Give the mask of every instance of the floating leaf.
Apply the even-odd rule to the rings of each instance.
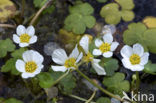
[[[107,88],[107,89],[115,94],[117,94],[121,96],[122,96],[122,93],[123,91],[128,92],[130,88],[130,84],[127,80],[123,80],[125,79],[125,75],[122,73],[118,73],[120,72],[116,73],[111,77],[104,77],[103,83]]]
[[[95,102],[98,103],[111,103],[110,99],[106,97],[101,97]]]
[[[114,0],[118,3],[110,3],[102,7],[101,12],[100,10],[100,15],[105,19],[106,23],[111,24],[118,24],[120,22],[121,18],[125,21],[127,21],[125,22],[133,20],[134,16],[135,16],[133,12],[131,11],[134,7],[134,4],[132,0]],[[121,11],[120,9],[121,6]]]
[[[156,53],[156,44],[155,46],[156,42],[156,29],[149,29],[145,31],[143,35],[143,37],[144,41],[150,52],[155,53]]]
[[[94,10],[91,6],[90,4],[86,3],[81,3],[79,4],[78,4],[69,8],[70,13],[66,18],[64,22],[65,26],[64,24],[64,28],[68,31],[70,31],[76,34],[83,34],[88,26],[89,29],[90,28],[92,28],[95,24],[96,21],[94,17],[90,15],[94,12]]]
[[[10,98],[4,101],[6,102],[3,103],[23,103],[23,102],[14,98]]]
[[[151,74],[156,73],[156,64],[154,64],[150,61],[144,66],[144,70],[142,70],[146,73],[150,73]]]
[[[5,22],[9,19],[8,18],[14,17],[15,11],[16,13],[16,8],[13,2],[9,0],[0,0],[0,22]]]
[[[124,30],[123,37],[124,43],[126,43],[128,45],[133,45],[133,44],[142,42],[143,40],[142,41],[143,34],[147,29],[145,25],[141,23],[132,23],[128,25],[128,28],[125,32]]]
[[[134,6],[133,0],[115,0],[121,7],[123,10],[131,10],[135,7]]]
[[[146,17],[143,21],[144,24],[149,28],[156,28],[156,17],[151,17],[153,16],[149,17]]]
[[[2,66],[1,71],[2,72],[11,72],[11,74],[15,75],[19,75],[21,73],[17,71],[15,65],[15,64],[17,60],[16,58],[12,58],[8,60],[5,64],[5,65]]]
[[[39,85],[43,88],[50,88],[54,82],[54,80],[50,73],[46,72],[43,72],[41,73],[37,76],[39,80]]]
[[[104,68],[106,72],[107,77],[108,76],[112,76],[118,68],[119,67],[118,62],[118,60],[110,58],[109,59],[103,58],[100,63],[101,66],[104,67]]]
[[[73,89],[76,87],[76,79],[72,76],[73,75],[69,73],[67,76],[62,79],[59,83],[59,87],[64,93],[71,94]],[[55,80],[59,79],[58,78],[64,74],[65,73],[59,72],[55,72],[51,70],[50,71],[51,75],[54,79]]]
[[[7,52],[11,52],[15,50],[15,46],[11,40],[9,39],[5,39],[7,40],[0,40],[0,58],[5,57],[7,54]]]

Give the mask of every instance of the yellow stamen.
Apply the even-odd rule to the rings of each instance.
[[[22,34],[20,37],[20,42],[23,43],[29,43],[31,37],[27,34]]]
[[[26,63],[25,66],[25,71],[29,73],[33,73],[37,68],[37,64],[35,62],[31,61],[30,61]]]
[[[108,43],[103,43],[99,48],[102,53],[104,53],[110,51],[111,45]]]
[[[83,57],[84,62],[89,62],[93,61],[93,56],[89,51],[87,55]]]
[[[139,64],[141,60],[140,56],[136,54],[132,54],[130,57],[130,59],[129,59],[132,65],[134,65]]]
[[[76,59],[74,58],[70,58],[66,60],[64,66],[67,68],[73,67],[76,68],[76,64],[75,66],[76,62]]]

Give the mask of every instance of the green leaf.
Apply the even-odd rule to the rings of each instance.
[[[128,45],[132,45],[139,42],[142,42],[143,34],[147,29],[145,25],[141,23],[132,23],[128,25],[128,28],[125,32],[124,30],[123,37],[124,43]]]
[[[47,14],[46,13],[50,14],[54,12],[55,8],[55,6],[53,5],[49,6],[51,7],[46,8],[43,12],[43,14]]]
[[[144,39],[143,37],[145,43],[147,46],[150,52],[155,53],[156,53],[156,44],[155,46],[156,42],[156,29],[149,29],[145,31],[143,35]]]
[[[98,103],[111,103],[110,99],[106,97],[101,97],[95,102]]]
[[[23,103],[23,102],[14,98],[10,98],[4,101],[6,102],[3,103]]]
[[[1,71],[2,72],[9,72],[10,70],[11,74],[15,75],[19,75],[21,73],[17,71],[15,65],[15,64],[17,60],[16,58],[12,58],[8,60],[5,64],[5,65],[2,66]]]
[[[67,76],[62,79],[59,83],[59,87],[64,93],[71,94],[73,89],[76,87],[76,79],[72,76],[73,75],[69,73]],[[55,72],[51,70],[50,71],[51,75],[54,79],[55,80],[59,79],[58,78],[64,74],[65,73],[59,72]]]
[[[122,93],[123,91],[128,92],[130,88],[130,84],[129,81],[125,80],[123,79],[125,79],[125,75],[122,73],[118,73],[120,72],[116,73],[111,77],[105,77],[103,81],[103,83],[107,88],[107,89],[115,94],[117,94],[121,96],[124,95]]]
[[[156,64],[154,64],[150,61],[144,66],[144,70],[142,70],[146,73],[148,73],[152,74],[156,72],[156,67],[155,69],[156,65]]]
[[[83,20],[87,27],[90,28],[91,28],[95,25],[96,21],[94,17],[92,16],[84,16]]]
[[[0,58],[5,57],[7,54],[7,52],[11,52],[15,50],[15,46],[11,40],[9,39],[5,39],[7,40],[0,40],[0,52],[1,50],[0,54]]]
[[[128,21],[132,21],[134,19],[135,15],[132,11],[127,10],[123,10],[121,11],[122,15],[121,13],[122,17],[122,19],[127,22]]]
[[[18,49],[11,53],[11,56],[14,58],[22,59],[22,54],[28,49],[26,48],[21,48],[19,49]]]
[[[104,3],[108,1],[109,0],[96,0],[100,3]]]
[[[34,3],[35,7],[41,8],[47,1],[48,0],[33,0],[33,5]]]
[[[112,76],[118,68],[119,67],[118,62],[118,60],[116,59],[108,58],[110,59],[102,58],[101,62],[100,63],[101,66],[104,67],[104,68],[106,72],[107,77],[108,76]]]
[[[122,9],[127,10],[131,10],[135,7],[134,6],[133,0],[114,0],[122,7]]]
[[[54,80],[50,73],[46,72],[43,72],[41,73],[37,76],[39,80],[39,83],[40,87],[45,88],[50,88],[54,82]]]
[[[82,15],[91,15],[94,11],[93,7],[88,3],[81,3],[81,4],[73,6],[69,8],[69,12],[72,14],[73,13],[78,13]]]

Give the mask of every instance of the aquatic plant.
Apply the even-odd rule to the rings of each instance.
[[[125,0],[127,1],[123,0],[115,0],[116,3],[110,3],[106,5],[103,6],[100,12],[100,15],[104,18],[106,23],[111,24],[118,24],[121,20],[121,18],[126,22],[130,21],[134,19],[135,15],[132,10],[134,7],[134,5],[133,0]],[[120,7],[121,9],[121,10],[119,9]]]

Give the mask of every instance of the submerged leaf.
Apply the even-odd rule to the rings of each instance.
[[[95,102],[98,103],[111,103],[110,99],[106,97],[101,97]]]

